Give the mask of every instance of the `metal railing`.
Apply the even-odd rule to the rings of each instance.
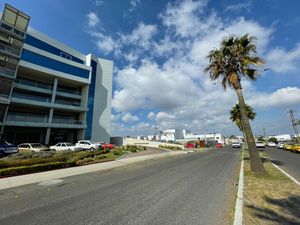
[[[48,122],[48,118],[47,115],[43,115],[27,113],[17,113],[9,112],[7,115],[7,121],[10,121],[15,122],[13,121],[20,122],[39,122],[46,123]]]
[[[7,52],[16,56],[20,57],[21,49],[22,48],[11,47],[13,46],[8,46],[4,44],[0,43],[0,50],[6,52]]]
[[[17,77],[15,81],[16,83],[25,85],[29,86],[36,87],[49,90],[52,90],[52,85],[48,84],[42,83],[39,82],[26,79],[20,78]]]
[[[71,94],[77,95],[81,95],[81,92],[78,90],[73,90],[61,87],[58,86],[57,89],[58,93],[59,92]]]
[[[67,124],[76,124],[83,125],[83,122],[82,121],[71,118],[62,118],[56,117],[54,116],[52,120],[52,123]]]
[[[75,106],[79,106],[82,104],[80,102],[74,101],[69,101],[60,99],[56,99],[55,102],[55,103],[65,105]]]
[[[24,39],[26,34],[23,32],[7,24],[2,21],[0,21],[0,27],[6,30],[7,31],[8,31],[21,38]]]

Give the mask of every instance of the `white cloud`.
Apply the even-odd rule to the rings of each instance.
[[[130,34],[126,35],[121,35],[121,40],[124,45],[127,45],[134,44],[144,48],[144,49],[148,49],[150,44],[150,41],[157,31],[157,29],[155,25],[146,25],[143,23],[139,23],[137,27]]]
[[[300,67],[300,43],[298,43],[295,48],[289,51],[286,50],[282,48],[278,47],[272,50],[267,54],[267,58],[268,66],[274,71],[278,73],[282,73],[299,71]]]
[[[249,12],[250,10],[251,5],[251,1],[246,1],[248,2],[235,4],[231,5],[228,5],[225,9],[225,11],[237,12],[244,11],[242,10]]]
[[[202,12],[203,9],[206,5],[206,1],[200,1],[187,0],[183,1],[178,1],[174,4],[172,4],[168,3],[166,11],[162,14],[159,15],[162,19],[162,23],[167,27],[171,29],[174,29],[176,34],[177,35],[182,37],[193,36],[197,33],[197,29],[200,25],[201,24],[197,15]]]
[[[131,6],[129,10],[130,11],[132,11],[130,12],[134,11],[140,2],[140,0],[131,0],[130,2],[130,6]]]
[[[157,115],[153,112],[149,112],[147,116],[148,119],[152,119],[156,117],[154,116]]]
[[[97,27],[95,26],[99,25],[100,21],[97,15],[93,12],[89,12],[87,15],[88,21],[88,26],[92,28]]]
[[[140,119],[136,116],[129,113],[125,113],[123,117],[122,118],[123,121],[126,122],[134,122],[139,120]]]
[[[249,103],[255,107],[255,106],[263,108],[275,107],[286,106],[291,106],[296,105],[300,103],[300,88],[296,87],[285,87],[287,88],[283,88],[279,89],[272,93],[256,93],[253,98],[249,100]]]

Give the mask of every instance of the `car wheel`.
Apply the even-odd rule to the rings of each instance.
[[[93,151],[96,149],[93,147],[91,147],[90,150]]]

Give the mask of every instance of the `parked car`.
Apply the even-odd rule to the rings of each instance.
[[[192,142],[188,143],[186,143],[185,146],[185,148],[196,148],[196,144]]]
[[[259,141],[258,141],[255,143],[257,148],[265,148],[266,146],[263,142]]]
[[[287,143],[285,144],[284,145],[282,149],[284,150],[288,150],[287,151],[291,150],[292,146],[292,144]]]
[[[60,151],[70,150],[71,151],[82,150],[82,147],[76,146],[75,144],[68,142],[58,142],[60,143],[55,144],[57,145],[51,146],[50,147],[51,150]]]
[[[81,140],[76,143],[76,147],[80,147],[84,150],[95,150],[99,148],[101,146],[100,143],[96,143],[92,141],[88,140]]]
[[[222,148],[224,146],[220,143],[216,143],[215,147],[218,148]]]
[[[291,146],[291,151],[294,152],[300,152],[300,144],[295,144]]]
[[[285,143],[284,142],[280,142],[277,144],[277,148],[282,149],[283,148]]]
[[[101,142],[99,147],[102,149],[112,149],[116,147],[115,145],[109,143]]]
[[[269,142],[268,141],[267,146],[272,147],[276,147],[276,144],[273,142]]]
[[[7,142],[8,141],[0,140],[0,155],[10,154],[17,153],[19,150],[17,146]]]
[[[39,143],[23,143],[19,145],[18,146],[19,150],[28,150],[37,152],[42,151],[48,150],[50,149],[45,146]]]
[[[238,142],[233,142],[232,144],[232,148],[240,148],[241,146],[242,145]]]

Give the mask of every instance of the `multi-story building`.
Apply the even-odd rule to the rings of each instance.
[[[110,137],[111,96],[112,92],[112,74],[113,62],[105,59],[98,58],[91,54],[85,55],[29,27],[30,17],[12,6],[6,4],[0,22],[0,136],[13,143],[30,142],[38,142],[50,144],[60,141],[67,141],[74,142],[79,139],[88,139],[108,142]]]

